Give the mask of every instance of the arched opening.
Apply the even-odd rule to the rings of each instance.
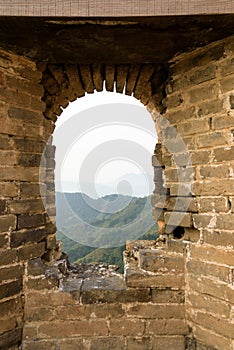
[[[68,256],[70,262],[85,263],[106,263],[119,266],[119,272],[123,272],[123,253],[126,241],[140,239],[157,239],[157,227],[152,217],[151,195],[154,189],[153,184],[154,173],[151,160],[157,137],[154,124],[149,113],[143,105],[133,97],[111,92],[104,91],[85,96],[69,104],[58,119],[53,136],[53,143],[56,147],[55,160],[56,219],[57,231],[57,239],[62,240],[63,250]]]

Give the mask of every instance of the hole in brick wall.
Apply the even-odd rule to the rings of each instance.
[[[123,273],[123,262],[122,257],[126,240],[146,239],[155,240],[157,236],[157,227],[152,218],[152,210],[150,198],[153,191],[153,169],[151,163],[151,159],[157,139],[154,123],[149,113],[139,101],[132,97],[110,92],[100,92],[80,98],[69,105],[58,119],[53,137],[56,148],[55,165],[57,239],[61,239],[63,243],[63,251],[68,254],[69,262],[88,263],[96,262],[118,265]]]
[[[179,239],[183,238],[185,231],[184,227],[181,227],[179,226],[175,228],[173,232],[173,238],[175,239]]]

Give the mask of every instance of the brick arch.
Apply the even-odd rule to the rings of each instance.
[[[66,65],[40,64],[39,69],[43,72],[42,81],[42,85],[44,86],[45,92],[43,97],[46,107],[44,114],[47,118],[56,121],[57,117],[61,114],[63,109],[71,102],[85,95],[85,93],[93,93],[95,90],[99,92],[106,90],[111,92],[124,93],[127,95],[132,95],[151,110],[156,107],[160,112],[162,109],[162,100],[165,95],[164,91],[164,87],[166,83],[167,73],[167,69],[161,65],[151,64],[137,64],[139,65],[125,64],[120,65],[90,64]]]

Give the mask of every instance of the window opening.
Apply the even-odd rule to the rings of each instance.
[[[104,91],[85,96],[69,104],[58,119],[53,136],[53,143],[56,147],[55,162],[56,160],[55,175],[57,239],[62,240],[63,250],[68,256],[70,262],[85,263],[99,262],[119,266],[119,272],[123,272],[123,261],[122,257],[125,246],[126,240],[145,239],[153,240],[157,238],[157,225],[152,218],[152,210],[150,197],[153,192],[153,168],[151,164],[151,158],[157,139],[154,124],[149,113],[140,102],[133,97]]]

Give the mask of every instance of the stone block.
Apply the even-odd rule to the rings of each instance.
[[[198,276],[204,276],[209,277],[223,281],[227,283],[229,282],[229,278],[230,270],[227,266],[223,266],[211,261],[200,261],[194,258],[194,259],[189,260],[187,263],[187,269],[189,273],[190,274]],[[202,251],[201,254],[202,256]]]
[[[226,78],[221,80],[221,84],[220,82],[221,88],[221,92],[224,93],[231,91],[233,91],[233,76],[231,75]]]
[[[233,116],[231,115],[226,114],[224,115],[218,115],[213,117],[212,120],[212,127],[214,130],[217,129],[222,129],[234,127],[234,123]]]
[[[45,209],[44,206],[42,199],[19,199],[21,200],[16,200],[8,201],[7,203],[9,210],[11,214],[15,214],[34,213],[40,213],[44,212]]]
[[[136,305],[127,307],[127,315],[135,319],[171,319],[171,318],[182,319],[185,317],[185,310],[184,305],[174,305],[148,304],[138,304]]]
[[[40,229],[27,230],[15,231],[11,233],[10,243],[11,247],[18,247],[27,243],[41,242],[46,236],[47,233],[45,229],[43,227],[42,229],[38,228]]]
[[[223,178],[221,179],[228,178],[229,176],[229,169],[228,165],[224,164],[219,164],[221,165],[211,165],[213,166],[208,165],[200,167],[200,174],[201,178]]]
[[[217,298],[212,297],[208,295],[203,295],[199,294],[189,293],[189,302],[191,309],[200,310],[207,313],[208,314],[213,313],[211,314],[215,314],[220,318],[222,318],[229,319],[231,306],[226,302],[221,301]],[[187,311],[190,312],[190,310]]]
[[[196,103],[201,101],[214,99],[215,97],[218,98],[219,88],[218,84],[207,84],[200,87],[196,87],[188,91],[189,95],[190,103]]]
[[[170,225],[173,226],[192,227],[192,218],[191,213],[182,212],[178,212],[172,211],[174,212],[166,212],[164,217],[165,219],[165,223]]]
[[[150,334],[157,335],[186,335],[188,332],[188,328],[185,321],[180,319],[158,319],[156,320],[150,320],[147,324],[146,332]]]
[[[120,319],[122,320],[115,319],[117,320],[114,319],[110,320],[109,330],[111,336],[133,336],[137,337],[138,336],[142,336],[144,332],[145,325],[143,321],[136,319],[131,320],[127,319]]]
[[[7,298],[16,295],[20,293],[22,288],[22,281],[21,279],[19,280],[10,282],[1,284],[0,287],[0,300],[4,298]]]
[[[185,337],[183,336],[168,336],[162,337],[153,337],[152,340],[153,349],[161,350],[170,349],[184,350],[185,348]]]
[[[185,123],[181,123],[177,125],[178,133],[180,136],[198,134],[208,131],[209,131],[210,128],[209,119],[207,118],[203,119],[189,121]]]
[[[218,197],[203,197],[199,198],[198,203],[199,208],[199,212],[203,213],[208,212],[228,212],[230,209],[227,197],[223,197],[222,196]]]
[[[45,252],[45,242],[42,242],[34,244],[29,244],[18,248],[18,256],[19,260],[26,260],[33,259],[39,257],[41,257]]]
[[[202,327],[198,325],[196,325],[193,329],[194,336],[198,339],[209,349],[209,347],[221,350],[225,349],[226,350],[232,350],[232,342],[231,340],[219,335],[216,333],[207,329],[207,327]]]
[[[22,300],[20,297],[16,297],[16,298],[8,300],[5,301],[0,303],[0,318],[3,318],[9,316],[13,314],[17,315],[18,314],[22,314],[23,310],[23,305]]]
[[[14,197],[18,195],[18,185],[13,182],[0,182],[0,190],[1,196],[6,198],[7,197]]]
[[[228,140],[224,133],[220,132],[214,132],[209,134],[203,135],[201,135],[197,137],[196,141],[198,148],[202,148],[213,147],[221,145],[226,145],[228,144]]]
[[[18,216],[18,221],[17,226],[19,230],[21,229],[37,227],[44,226],[46,222],[45,221],[45,215],[43,214],[22,214]]]
[[[230,146],[228,147],[218,148],[214,150],[214,161],[220,162],[229,161],[234,161],[234,146]]]
[[[16,266],[6,267],[5,268],[3,267],[0,271],[0,279],[1,283],[3,281],[12,280],[14,279],[21,280],[24,272],[24,270],[23,266],[17,265]]]
[[[131,337],[127,337],[127,348],[125,349],[132,350],[149,350],[151,348],[151,344],[150,337],[141,337],[137,338]],[[124,348],[119,348],[122,349]]]
[[[38,339],[50,339],[57,338],[59,333],[59,338],[63,338],[75,336],[108,336],[108,330],[107,321],[101,320],[77,320],[75,321],[71,321],[63,322],[59,321],[51,323],[52,322],[45,322],[39,325],[38,330]]]
[[[0,232],[5,232],[14,230],[16,227],[16,221],[17,217],[15,215],[9,214],[7,215],[1,215],[0,218]]]
[[[174,290],[165,288],[165,289],[154,288],[153,290],[152,288],[152,302],[155,303],[162,303],[169,304],[167,303],[179,304],[183,304],[185,300],[184,290]]]

